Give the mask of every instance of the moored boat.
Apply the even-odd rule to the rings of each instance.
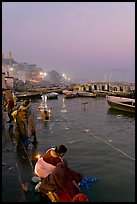
[[[135,99],[129,98],[119,97],[115,96],[111,96],[107,95],[106,98],[107,101],[110,107],[110,108],[114,109],[128,112],[133,113],[135,113]]]
[[[40,99],[42,95],[42,93],[40,92],[22,92],[18,93],[20,92],[15,92],[14,94],[16,98],[20,100],[31,99]]]
[[[59,94],[55,92],[51,92],[46,94],[48,100],[49,99],[58,99],[58,96]]]
[[[64,94],[65,96],[63,97],[68,98],[76,98],[74,97],[78,96],[77,92],[73,91],[69,92],[68,92]]]
[[[66,95],[67,94],[72,93],[72,91],[65,89],[61,91],[63,92],[62,93]]]
[[[85,97],[96,97],[96,94],[91,92],[81,91],[79,91],[77,92],[78,96]]]

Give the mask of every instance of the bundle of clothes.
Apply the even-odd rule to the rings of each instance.
[[[48,195],[48,196],[52,202],[89,202],[89,201],[86,195],[81,193],[80,189],[78,185],[82,178],[82,175],[68,167],[67,163],[65,162],[61,162],[57,164],[53,171],[40,182],[39,188],[39,192],[40,192],[44,195]]]

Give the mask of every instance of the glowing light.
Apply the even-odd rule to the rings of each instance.
[[[38,159],[42,156],[39,154],[35,156],[37,157],[36,158]]]
[[[61,75],[64,77],[66,77],[66,75],[64,74]]]

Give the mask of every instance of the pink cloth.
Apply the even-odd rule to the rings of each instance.
[[[48,163],[44,161],[42,157],[40,158],[39,158],[35,165],[35,167],[34,171],[39,177],[44,178],[50,174],[55,168],[55,166],[52,166],[54,165]]]

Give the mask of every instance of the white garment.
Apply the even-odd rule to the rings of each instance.
[[[39,158],[35,165],[35,167],[34,171],[39,177],[43,178],[47,176],[51,173],[52,173],[52,172],[55,168],[55,166],[44,161],[42,157],[40,158]]]

